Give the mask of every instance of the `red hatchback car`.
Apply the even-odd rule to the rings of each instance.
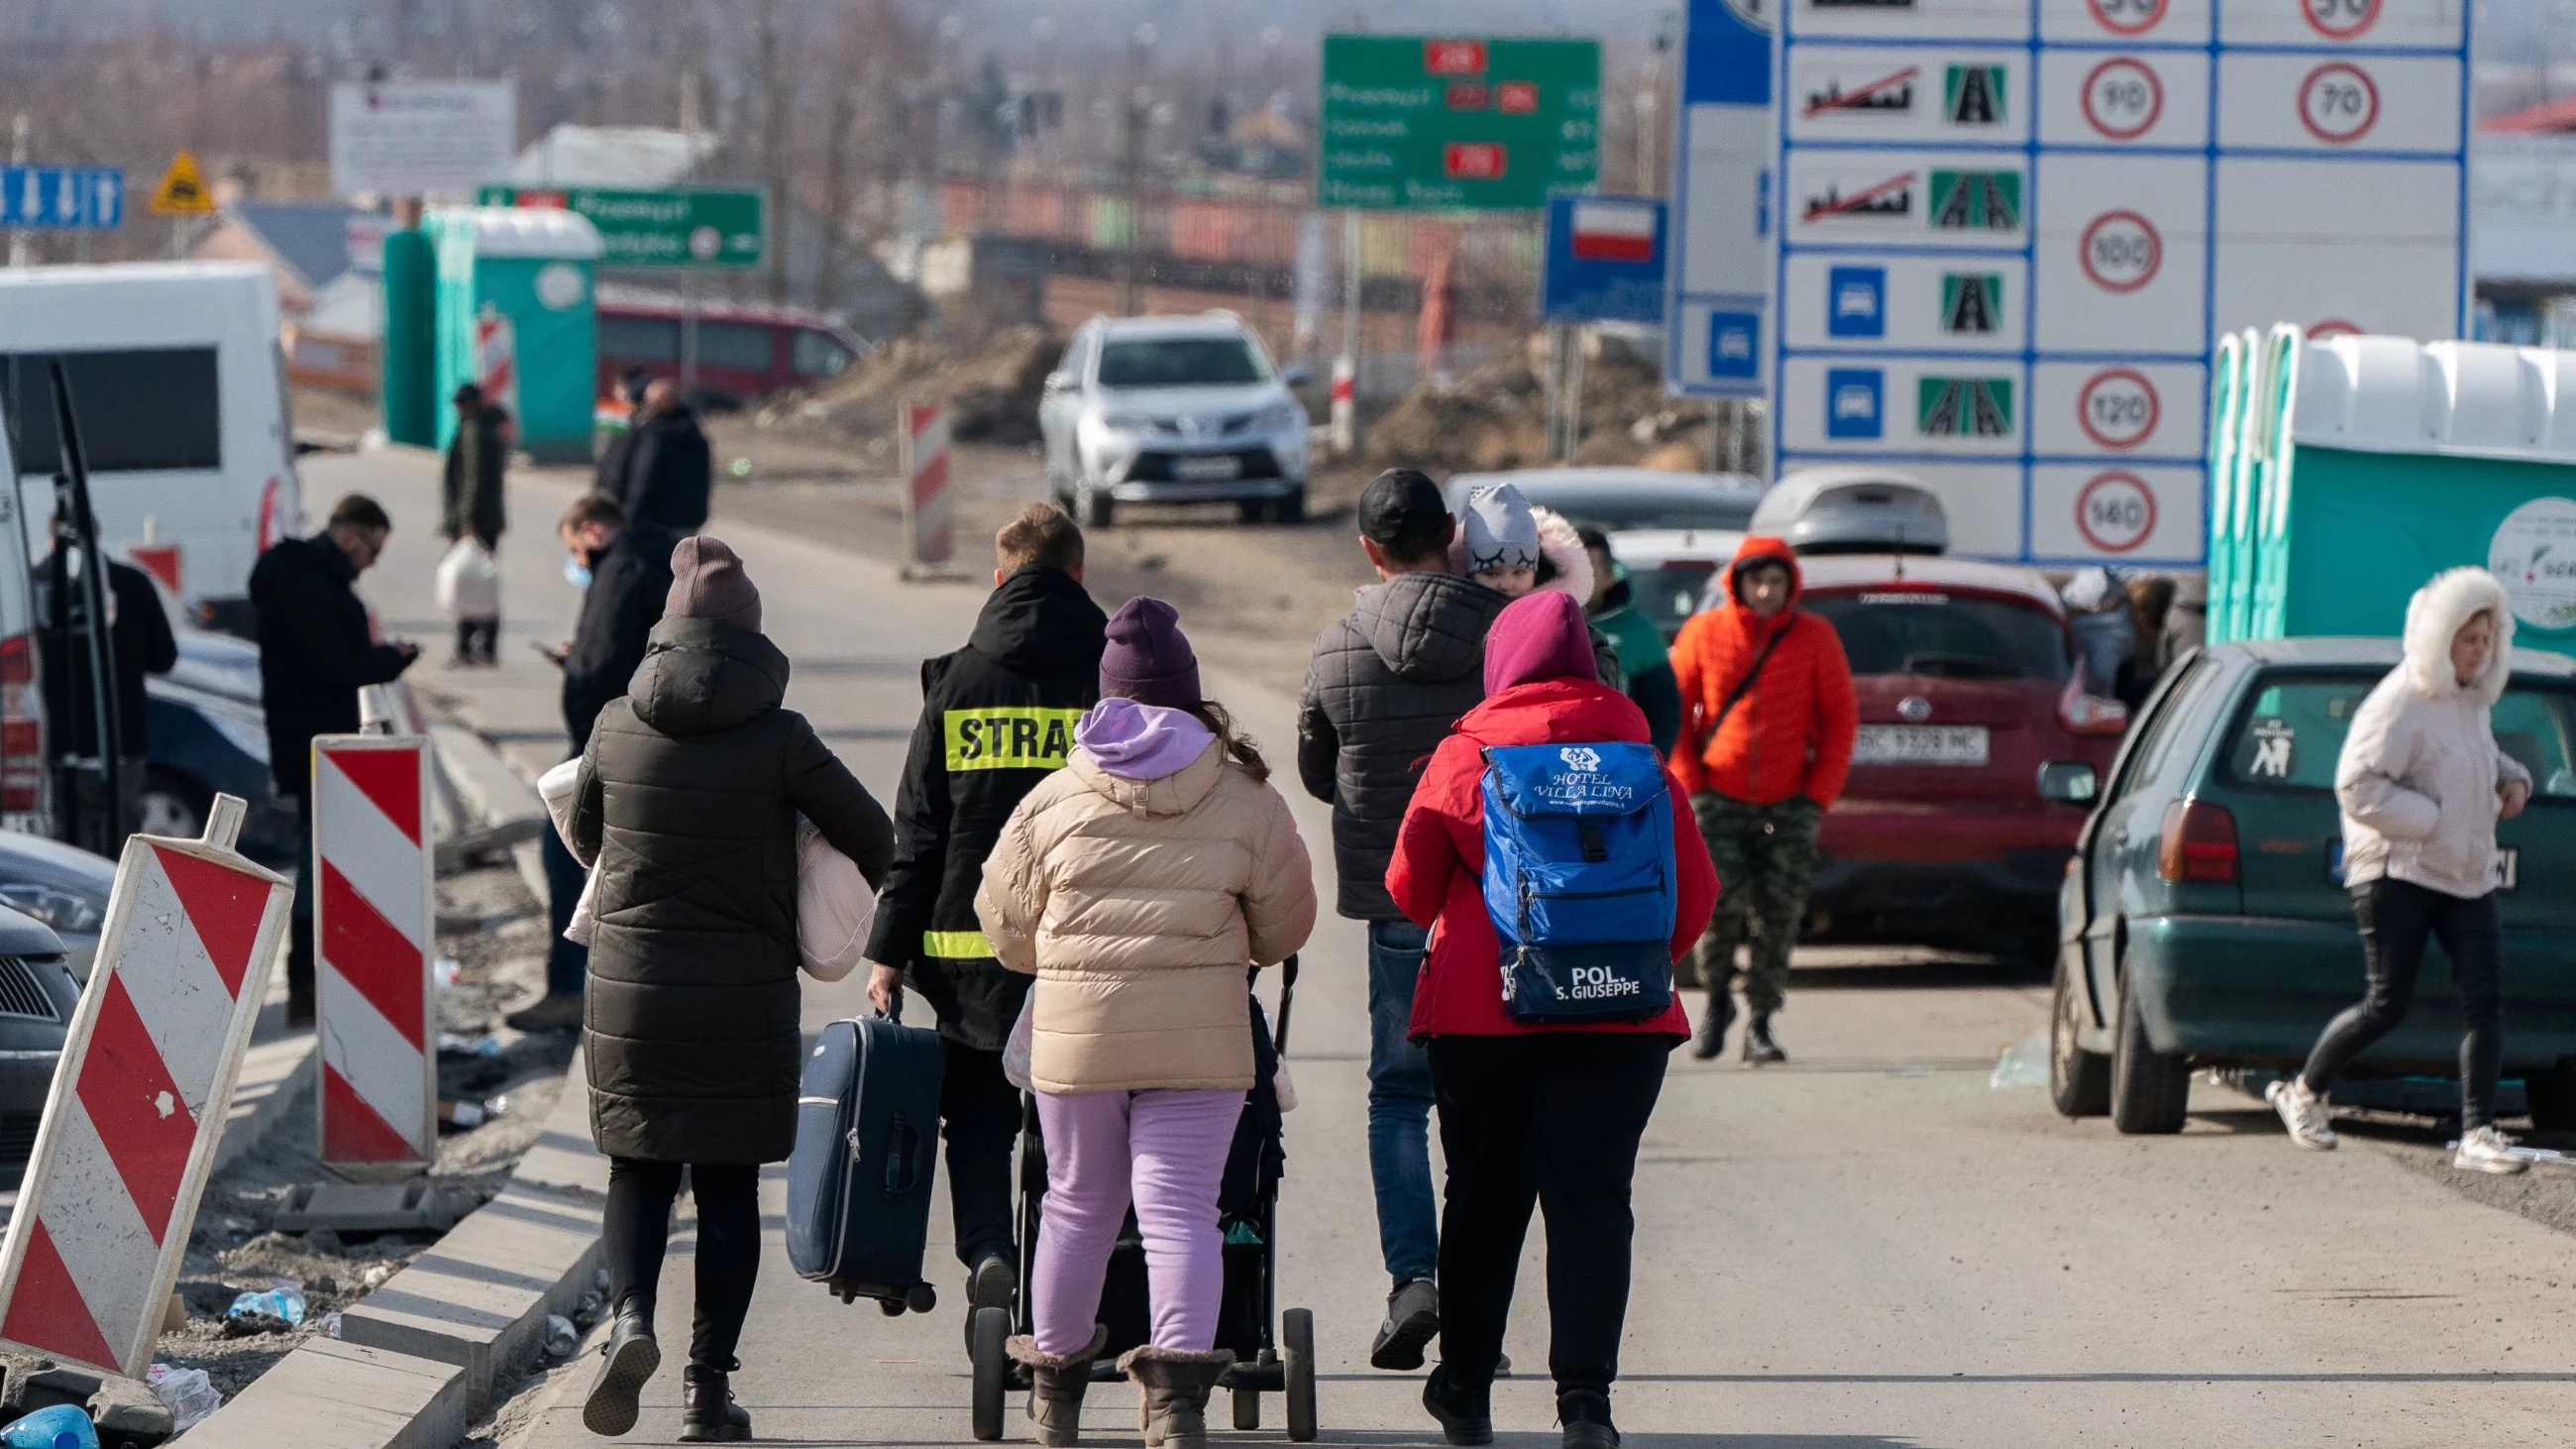
[[[1847,791],[1824,819],[1807,936],[1811,939],[1915,942],[1977,950],[2011,949],[2042,963],[2054,958],[2056,894],[2090,802],[2042,797],[2043,766],[2059,762],[2090,765],[2095,779],[2105,774],[2127,724],[2121,704],[2086,694],[2076,641],[2053,589],[2033,570],[1944,557],[1843,554],[1801,558],[1805,587],[1798,603],[1836,626],[1853,670],[1861,722]],[[2082,771],[2060,770],[2053,777],[2081,779]]]

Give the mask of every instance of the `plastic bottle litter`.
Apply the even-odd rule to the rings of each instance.
[[[570,1319],[558,1314],[548,1314],[546,1322],[545,1352],[552,1358],[560,1359],[570,1357],[578,1347],[579,1335],[576,1326]]]
[[[154,1394],[174,1416],[174,1432],[184,1432],[215,1411],[224,1402],[222,1394],[212,1386],[209,1376],[203,1369],[183,1369],[155,1363],[148,1369],[148,1381]]]
[[[95,1427],[87,1412],[75,1405],[57,1404],[24,1416],[0,1428],[0,1444],[10,1449],[99,1449]]]
[[[2050,1039],[2046,1033],[2033,1033],[2000,1049],[1990,1079],[1990,1088],[1999,1090],[2026,1087],[2045,1087],[2049,1081]]]
[[[488,1033],[478,1037],[457,1033],[441,1033],[437,1039],[436,1050],[442,1054],[496,1057],[502,1053],[502,1047],[496,1036]]]
[[[266,1331],[278,1331],[300,1325],[305,1317],[307,1305],[298,1281],[280,1278],[270,1290],[240,1293],[227,1310],[227,1337]]]
[[[319,1326],[323,1335],[337,1341],[341,1336],[342,1313],[336,1310],[326,1314],[320,1321]]]
[[[442,1125],[467,1130],[499,1118],[507,1113],[507,1096],[497,1096],[483,1101],[441,1100],[439,1107],[439,1120]]]

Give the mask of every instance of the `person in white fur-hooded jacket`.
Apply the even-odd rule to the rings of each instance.
[[[1463,523],[1450,547],[1453,570],[1513,599],[1545,590],[1565,592],[1580,606],[1589,607],[1596,575],[1576,525],[1553,510],[1530,505],[1515,486],[1504,483],[1481,486],[1468,498]],[[1612,640],[1598,628],[1590,630],[1599,681],[1614,688],[1625,688]]]
[[[2454,1167],[2498,1174],[2525,1170],[2492,1122],[2502,1043],[2495,824],[2520,814],[2532,791],[2531,773],[2497,744],[2489,714],[2509,681],[2513,621],[2500,580],[2482,568],[2462,567],[2439,573],[2409,601],[2400,664],[2374,688],[2353,717],[2335,772],[2347,874],[2365,952],[2366,995],[2327,1025],[2301,1074],[2267,1091],[2296,1143],[2316,1150],[2335,1147],[2324,1099],[2338,1073],[2406,1016],[2428,938],[2439,937],[2451,966],[2465,1025],[2460,1057],[2463,1132]]]

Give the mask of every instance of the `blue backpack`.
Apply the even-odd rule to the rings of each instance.
[[[1531,1023],[1576,1024],[1650,1020],[1668,1009],[1673,999],[1670,945],[1678,910],[1671,799],[1661,762],[1649,744],[1606,742],[1498,747],[1485,750],[1483,895],[1501,946],[1501,987],[1507,1015]]]

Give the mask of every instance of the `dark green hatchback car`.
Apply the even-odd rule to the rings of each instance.
[[[2076,798],[2093,782],[2099,794],[2062,888],[2050,1076],[2055,1105],[2068,1116],[2110,1115],[2122,1133],[2171,1133],[2183,1126],[2190,1076],[2196,1068],[2295,1069],[2329,1019],[2363,993],[2363,956],[2342,874],[2342,843],[2333,780],[2346,729],[2363,699],[2400,658],[2395,639],[2309,638],[2212,646],[2188,658],[2149,698],[2105,781],[2043,780],[2043,789]],[[2536,787],[2528,810],[2499,826],[2506,1077],[2521,1078],[2536,1127],[2576,1128],[2576,707],[2576,659],[2517,649],[2510,686],[2491,714],[2498,744],[2529,768]],[[2362,1072],[2454,1075],[2461,1021],[2447,966],[2429,960],[2405,1024],[2362,1057]]]

